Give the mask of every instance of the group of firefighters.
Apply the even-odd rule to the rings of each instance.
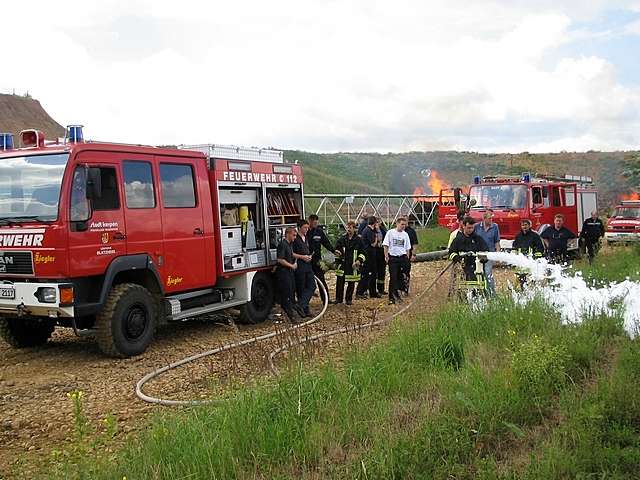
[[[493,213],[489,210],[484,213],[481,222],[477,223],[472,217],[461,213],[458,217],[459,227],[450,233],[449,244],[449,258],[454,262],[463,261],[463,274],[467,285],[481,289],[485,288],[491,294],[495,292],[495,280],[493,276],[493,262],[485,257],[478,258],[477,252],[493,252],[500,251],[500,233],[498,225],[492,221]],[[568,241],[579,237],[574,232],[564,226],[565,218],[562,213],[554,216],[554,223],[539,234],[532,229],[532,222],[528,219],[521,219],[520,230],[512,243],[512,251],[536,258],[546,257],[550,263],[565,263],[569,261]],[[604,223],[599,219],[597,211],[593,211],[590,217],[585,220],[580,233],[580,237],[584,243],[590,263],[592,262],[599,248],[601,239],[604,235]],[[518,277],[522,288],[526,282],[526,274],[519,272]],[[477,262],[484,264],[479,270]]]
[[[397,219],[395,228],[387,231],[375,216],[365,215],[359,225],[352,221],[347,223],[345,234],[338,238],[334,246],[323,229],[318,223],[318,215],[310,215],[308,220],[301,219],[295,227],[287,227],[277,249],[277,260],[276,275],[282,308],[292,322],[312,316],[309,305],[316,288],[314,277],[318,278],[324,288],[319,290],[322,302],[329,291],[322,262],[322,247],[335,254],[336,288],[335,299],[329,303],[351,305],[355,294],[355,299],[379,298],[388,293],[389,303],[394,304],[408,294],[411,264],[418,241],[417,234],[404,217]],[[389,272],[388,292],[384,290],[387,267]]]
[[[408,294],[411,266],[418,243],[418,235],[403,216],[398,219],[394,228],[387,231],[382,223],[374,216],[365,214],[358,225],[353,220],[347,223],[345,232],[333,246],[315,214],[299,221],[296,228],[287,227],[277,249],[276,276],[282,309],[292,322],[312,316],[309,304],[315,293],[316,286],[315,277],[321,282],[320,296],[323,303],[329,291],[322,262],[322,247],[335,255],[336,286],[335,299],[329,303],[351,305],[355,294],[355,299],[379,298],[388,293],[389,304],[395,304]],[[490,294],[495,293],[496,284],[493,274],[493,261],[476,253],[500,251],[500,229],[494,221],[491,210],[484,212],[482,221],[477,223],[472,217],[461,213],[458,217],[459,226],[450,235],[448,246],[450,261],[462,263],[462,271],[465,284],[476,290],[485,290]],[[568,242],[578,236],[564,225],[565,217],[557,213],[553,224],[539,234],[533,230],[530,219],[521,219],[521,229],[513,243],[512,250],[536,258],[545,256],[552,263],[562,263],[568,260]],[[584,222],[580,235],[586,247],[590,262],[595,257],[604,231],[603,223],[595,211]],[[522,288],[526,283],[526,275],[520,272],[518,276]],[[388,292],[384,292],[387,267],[389,272]]]

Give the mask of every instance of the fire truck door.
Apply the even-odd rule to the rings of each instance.
[[[127,233],[127,251],[128,255],[137,254],[146,254],[150,256],[157,267],[161,269],[164,259],[161,217],[157,186],[158,172],[153,172],[153,155],[127,154],[122,159],[122,182],[121,189],[124,193],[124,211]]]
[[[69,205],[69,251],[70,273],[72,277],[104,274],[111,262],[117,257],[126,255],[126,229],[122,207],[122,199],[118,179],[120,174],[118,166],[108,154],[100,152],[82,152],[77,159],[82,163],[75,168],[68,191]],[[95,184],[100,186],[100,192],[91,201],[87,200],[87,175],[99,176],[101,180]]]
[[[178,291],[202,288],[214,280],[208,278],[204,219],[203,218],[204,192],[198,189],[197,175],[206,176],[206,171],[198,171],[207,167],[186,158],[155,157],[159,159],[158,165],[160,185],[160,195],[164,248],[164,260],[161,271],[166,292]]]

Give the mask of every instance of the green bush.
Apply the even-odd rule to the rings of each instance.
[[[518,346],[513,353],[512,370],[520,388],[534,395],[545,395],[551,392],[558,391],[566,383],[566,366],[568,358],[566,348],[562,345],[550,345],[548,340],[534,334],[530,339]]]

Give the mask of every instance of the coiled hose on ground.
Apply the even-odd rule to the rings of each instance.
[[[283,331],[277,331],[228,344],[190,356],[169,364],[147,374],[137,382],[135,391],[138,398],[146,402],[166,406],[192,406],[215,403],[219,399],[195,400],[177,400],[165,399],[148,395],[143,392],[144,385],[153,379],[171,370],[195,361],[240,347],[256,343],[311,325],[323,317],[328,307],[328,293],[317,277],[316,283],[323,293],[324,302],[322,310],[313,318],[303,323],[292,325]],[[305,337],[295,341],[290,341],[285,345],[278,348],[270,353],[267,358],[270,370],[276,375],[280,373],[274,363],[275,356],[297,345],[302,345],[311,341],[348,332],[350,327],[343,327],[327,332]],[[407,311],[419,299],[432,289],[445,272],[452,266],[450,262],[438,275],[430,285],[416,296],[400,310],[387,317],[362,325],[357,328],[371,328],[390,321]]]

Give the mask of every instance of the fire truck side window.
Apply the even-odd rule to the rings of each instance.
[[[123,161],[123,168],[126,204],[129,209],[140,209],[155,208],[156,204],[151,164],[147,162],[135,161]]]
[[[92,206],[95,211],[99,211],[118,210],[120,207],[116,172],[115,168],[109,167],[100,167],[101,185],[101,196],[92,201]]]
[[[165,208],[192,208],[196,206],[195,183],[192,165],[160,163],[160,171],[162,194],[162,200]]]
[[[72,181],[71,199],[70,206],[70,220],[73,222],[82,222],[88,220],[90,216],[90,211],[89,200],[87,199],[86,178],[86,169],[82,166],[80,166],[75,169]]]
[[[552,187],[552,204],[557,207],[561,206],[561,200],[560,191],[559,187],[555,186],[556,187]]]
[[[532,201],[534,206],[539,206],[543,204],[543,200],[542,189],[538,187],[532,189]]]

